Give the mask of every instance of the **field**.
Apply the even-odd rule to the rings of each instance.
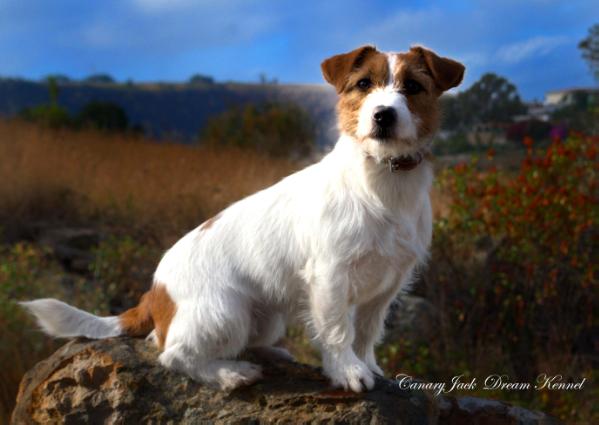
[[[198,148],[163,142],[149,142],[125,135],[110,135],[89,131],[52,131],[18,122],[2,121],[0,125],[0,154],[4,160],[0,164],[2,211],[2,221],[6,228],[37,220],[91,220],[95,224],[130,224],[133,217],[136,230],[152,227],[152,236],[168,237],[180,234],[183,229],[189,229],[236,200],[270,184],[288,174],[297,166],[289,162],[233,149],[217,149]]]
[[[429,380],[447,379],[460,373],[478,377],[503,372],[516,379],[531,380],[540,373],[562,373],[569,379],[587,377],[591,383],[580,393],[548,392],[483,392],[466,394],[499,398],[531,408],[544,410],[573,423],[597,423],[599,414],[591,401],[598,398],[595,341],[597,301],[596,267],[591,260],[596,248],[597,211],[595,199],[597,166],[591,138],[579,136],[538,152],[531,147],[509,155],[510,171],[501,171],[502,160],[490,153],[484,164],[460,164],[442,167],[433,198],[437,221],[431,261],[414,290],[437,311],[435,340],[426,342],[400,337],[387,341],[378,351],[388,374],[404,372]],[[0,284],[0,363],[14,366],[0,369],[0,423],[10,415],[21,374],[61,344],[42,337],[13,301],[39,296],[55,296],[98,313],[117,313],[132,304],[150,283],[153,269],[162,251],[184,233],[236,200],[265,187],[302,166],[302,164],[230,148],[206,148],[143,140],[131,136],[88,131],[50,130],[17,121],[0,121]],[[82,266],[57,255],[40,235],[67,228],[83,229],[98,237],[80,250],[88,251]],[[286,342],[302,361],[317,361],[309,345],[297,329],[292,329]],[[514,167],[514,157],[525,159]]]

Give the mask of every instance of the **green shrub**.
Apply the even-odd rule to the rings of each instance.
[[[158,262],[161,253],[157,248],[144,245],[129,236],[121,237],[112,236],[101,242],[94,252],[95,260],[91,267],[95,284],[103,289],[103,295],[106,303],[108,303],[113,313],[119,313],[138,304],[142,294],[148,290],[152,283],[152,276]]]
[[[202,74],[194,74],[189,78],[188,83],[192,85],[211,85],[215,84],[214,78],[210,76]]]
[[[437,138],[433,146],[434,153],[438,155],[449,155],[470,152],[480,149],[479,147],[469,143],[466,134],[462,132],[457,132],[444,139]]]
[[[82,80],[83,82],[95,84],[112,84],[116,83],[115,79],[110,75],[105,73],[99,73],[97,74],[93,74],[88,76]]]
[[[269,103],[257,105],[250,104],[243,107],[235,107],[223,113],[208,120],[200,136],[200,141],[208,145],[223,145],[247,148],[277,156],[305,156],[312,150],[315,140],[315,127],[308,114],[298,106],[291,104]]]
[[[566,106],[559,109],[553,113],[551,118],[553,122],[560,124],[568,128],[578,129],[590,134],[599,135],[599,100],[595,104],[583,105],[575,104]]]
[[[58,128],[69,127],[73,125],[73,121],[66,109],[57,105],[41,105],[23,109],[19,114],[20,118],[32,122],[54,129]]]
[[[46,127],[55,128],[69,127],[73,125],[73,121],[66,109],[58,105],[58,93],[59,95],[58,81],[56,76],[49,76],[47,79],[48,92],[50,100],[48,104],[44,104],[33,107],[25,108],[20,111],[19,115],[22,119],[42,125]]]
[[[126,131],[129,127],[129,121],[125,110],[117,104],[110,102],[93,101],[86,104],[81,110],[77,116],[77,121],[80,126],[105,131]]]

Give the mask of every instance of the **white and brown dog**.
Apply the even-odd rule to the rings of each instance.
[[[426,259],[433,228],[429,192],[434,172],[428,158],[430,139],[439,122],[438,96],[461,83],[465,66],[419,46],[402,53],[383,53],[368,45],[327,59],[322,64],[323,77],[337,89],[340,137],[332,152],[318,162],[249,197],[234,204],[183,237],[162,258],[155,273],[154,284],[137,306],[118,316],[100,318],[51,298],[22,303],[33,313],[46,333],[59,337],[107,338],[121,335],[142,336],[149,334],[163,351],[158,359],[165,366],[182,372],[199,381],[229,389],[254,382],[262,376],[259,366],[234,359],[247,347],[261,347],[286,354],[273,346],[284,335],[287,322],[301,319],[322,351],[323,369],[334,384],[357,392],[374,387],[373,374],[383,374],[375,359],[374,346],[381,336],[386,310],[400,289],[410,281],[415,266]]]

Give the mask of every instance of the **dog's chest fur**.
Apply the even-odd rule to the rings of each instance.
[[[376,225],[371,223],[364,231],[369,233],[370,237],[364,238],[362,248],[356,252],[350,263],[348,271],[350,280],[353,284],[352,291],[352,297],[356,303],[364,302],[377,295],[384,292],[394,291],[398,285],[405,284],[409,281],[403,277],[410,275],[415,265],[425,260],[430,242],[432,223],[430,216],[430,203],[427,192],[404,197],[404,201],[410,199],[411,203],[402,205],[396,208],[404,207],[403,210],[393,211],[393,215],[384,223]]]
[[[361,303],[400,284],[405,284],[415,265],[425,260],[432,235],[432,219],[429,192],[432,181],[432,170],[429,164],[424,164],[418,169],[408,173],[395,174],[386,169],[375,167],[370,168],[367,163],[362,163],[355,169],[346,169],[347,176],[352,176],[346,180],[347,188],[336,200],[328,204],[330,217],[325,221],[326,233],[340,258],[345,264],[349,279],[352,284],[350,296],[354,303]],[[342,152],[338,152],[336,161],[343,157]],[[344,185],[336,183],[334,187],[340,187]],[[355,159],[355,152],[351,153]]]

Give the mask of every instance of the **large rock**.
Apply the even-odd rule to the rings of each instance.
[[[388,329],[385,334],[385,340],[391,342],[401,339],[413,341],[417,343],[430,341],[436,339],[439,326],[439,315],[433,304],[424,298],[414,295],[402,293],[397,298],[386,321]]]
[[[257,384],[227,393],[215,390],[192,381],[183,375],[168,371],[156,363],[157,351],[144,340],[125,338],[98,341],[78,340],[71,341],[46,360],[41,362],[25,375],[21,384],[12,420],[12,424],[44,423],[127,424],[266,423],[423,424],[553,424],[558,422],[541,413],[532,412],[495,401],[472,398],[433,397],[425,392],[400,390],[396,382],[380,379],[375,390],[362,394],[356,394],[330,389],[327,381],[315,367],[279,360],[275,362],[253,355],[252,360],[263,364],[265,379]]]
[[[96,230],[84,228],[68,228],[40,227],[38,238],[40,244],[49,248],[54,255],[62,264],[66,270],[81,273],[86,273],[90,271],[90,266],[94,260],[93,249],[97,247],[102,237]]]

